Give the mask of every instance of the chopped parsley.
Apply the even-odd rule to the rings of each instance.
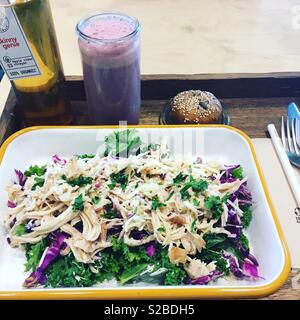
[[[195,229],[197,221],[198,221],[198,219],[194,219],[191,225],[191,232],[194,233],[196,232],[196,229]]]
[[[188,190],[190,187],[189,185],[188,187],[187,186],[183,187],[180,191],[181,198],[182,200],[186,200],[190,198],[190,194],[189,194]]]
[[[83,195],[81,193],[76,199],[75,197],[74,203],[72,205],[72,209],[75,211],[83,211],[84,209]]]
[[[154,210],[158,210],[156,209],[160,208],[167,206],[163,203],[161,202],[160,201],[157,195],[153,197],[152,200],[152,204],[151,209]]]
[[[34,183],[31,189],[33,191],[35,191],[37,187],[43,187],[45,182],[45,178],[41,177],[35,177],[34,179]]]
[[[208,187],[208,182],[204,180],[200,179],[201,180],[192,181],[192,186],[191,186],[193,191],[197,194],[199,194],[201,192],[205,191]]]
[[[190,193],[187,191],[191,188],[197,195],[202,192],[206,190],[208,187],[208,182],[204,180],[200,179],[201,180],[195,180],[191,175],[190,177],[190,181],[185,184],[184,186],[180,191],[181,196],[182,200],[186,200],[190,198]]]
[[[26,232],[26,228],[24,224],[20,224],[20,225],[16,227],[15,232],[15,233],[17,236],[21,236],[25,234]]]
[[[99,203],[101,199],[99,196],[95,196],[92,200],[92,203],[96,205],[99,204]]]
[[[243,169],[240,165],[239,167],[232,170],[232,175],[234,178],[242,180],[243,178]]]
[[[139,186],[140,182],[138,181],[135,186],[135,188],[136,190]]]
[[[230,196],[230,195],[231,194],[227,193],[223,196],[222,201],[223,203],[227,203],[228,199],[229,201]]]
[[[172,193],[171,191],[168,197],[167,197],[166,201],[169,201],[175,193],[173,190]]]
[[[166,231],[165,227],[161,227],[156,230],[159,232],[166,232]]]
[[[34,175],[39,176],[43,176],[45,174],[46,170],[46,166],[38,167],[40,166],[35,165],[34,166],[30,166],[29,169],[24,172],[24,174],[26,177],[30,177]]]
[[[182,174],[184,173],[179,173],[173,180],[173,184],[176,185],[178,185],[185,181],[187,177],[187,175]]]
[[[94,178],[89,177],[85,177],[81,175],[79,177],[72,179],[65,179],[67,183],[73,187],[77,186],[81,187],[92,183],[93,179]],[[62,177],[65,178],[65,176]]]
[[[121,188],[123,191],[125,190],[128,183],[128,175],[125,175],[125,173],[123,169],[122,171],[121,171],[117,173],[113,173],[110,175],[111,183],[108,185],[111,190],[115,188],[117,184],[120,184]]]
[[[196,208],[197,207],[200,205],[200,201],[197,199],[193,199],[192,202],[193,200],[193,204]]]
[[[113,211],[113,208],[109,208],[104,212],[103,217],[106,219],[112,219],[117,218],[117,213],[114,209]]]
[[[81,155],[78,155],[77,158],[80,159],[90,159],[95,158],[95,155],[93,154],[85,154]]]

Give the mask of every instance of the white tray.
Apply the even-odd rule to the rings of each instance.
[[[63,289],[23,289],[22,284],[26,276],[23,271],[25,262],[24,253],[20,250],[10,248],[7,242],[4,228],[1,221],[0,234],[0,298],[46,299],[51,298],[99,298],[103,299],[116,298],[179,298],[240,297],[255,297],[267,295],[277,290],[287,279],[290,269],[290,258],[280,226],[269,196],[266,185],[257,161],[251,141],[245,134],[231,127],[215,125],[217,126],[191,126],[187,127],[175,126],[142,126],[136,127],[145,140],[151,136],[151,142],[158,142],[162,136],[168,137],[171,147],[177,155],[190,153],[196,156],[201,156],[204,161],[211,160],[221,161],[230,164],[242,164],[245,173],[249,178],[248,183],[255,202],[253,220],[248,231],[252,251],[260,263],[259,272],[264,279],[253,281],[239,280],[225,283],[222,279],[210,285],[204,286],[131,286],[116,287],[106,284],[100,284],[99,287]],[[63,157],[68,157],[75,154],[94,153],[103,142],[104,137],[117,128],[111,127],[35,127],[22,130],[9,138],[0,149],[0,214],[4,213],[7,209],[6,205],[7,199],[5,187],[13,181],[15,168],[22,170],[27,169],[30,164],[39,164],[50,161],[52,155],[57,154]],[[184,150],[180,148],[183,144]]]

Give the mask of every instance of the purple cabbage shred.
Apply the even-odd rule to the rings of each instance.
[[[40,285],[44,285],[46,281],[46,277],[44,273],[44,272],[53,261],[59,256],[60,252],[60,251],[63,247],[66,236],[65,234],[60,232],[56,232],[56,233],[52,235],[54,240],[51,246],[47,248],[46,249],[42,257],[43,257],[37,269],[29,275],[29,276],[25,281],[23,285],[24,287],[29,288],[34,287]]]
[[[257,265],[254,264],[251,260],[247,259],[245,259],[243,265],[243,274],[247,277],[249,277],[255,279],[263,279],[258,273],[258,269]]]
[[[25,175],[22,172],[22,171],[15,169],[15,173],[17,177],[18,181],[18,184],[23,187],[24,187],[25,184],[27,179]]]
[[[210,282],[215,280],[220,277],[224,275],[224,273],[217,270],[215,270],[208,275],[199,277],[199,278],[191,280],[189,280],[189,284],[196,285],[206,285]]]
[[[232,174],[234,169],[236,169],[240,167],[240,165],[232,165],[228,166],[225,166],[226,169],[223,170],[224,172],[220,180],[221,183],[228,183],[236,181],[236,177],[235,179]]]
[[[53,155],[55,156],[52,156],[52,161],[53,159],[54,164],[58,164],[62,166],[66,165],[67,161],[66,160],[61,158],[57,155]]]
[[[8,200],[7,203],[7,207],[12,208],[18,207],[17,206],[17,204],[15,202]]]
[[[255,259],[256,264],[251,260],[249,258],[245,258],[245,259],[241,265],[236,257],[231,254],[227,252],[226,251],[223,255],[224,258],[228,260],[229,264],[230,271],[238,278],[246,278],[261,279],[263,278],[259,276],[258,271],[258,264],[256,259],[252,254],[251,257]]]
[[[151,244],[147,246],[146,249],[146,253],[148,257],[153,257],[155,254],[155,246],[152,244]]]

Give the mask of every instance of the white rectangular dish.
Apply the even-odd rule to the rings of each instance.
[[[253,219],[248,234],[253,252],[260,263],[260,274],[264,278],[256,281],[239,280],[232,282],[226,282],[219,280],[210,285],[202,286],[127,286],[119,287],[102,284],[97,287],[88,288],[56,289],[23,289],[22,285],[25,275],[23,271],[25,259],[24,254],[21,250],[11,249],[7,243],[2,221],[0,225],[0,298],[41,299],[86,298],[103,299],[118,298],[122,299],[137,298],[194,298],[255,297],[267,295],[277,290],[287,279],[290,269],[290,258],[280,226],[269,196],[251,141],[245,134],[238,130],[227,126],[214,126],[136,126],[144,141],[157,143],[164,136],[168,138],[171,148],[177,156],[190,154],[196,157],[200,156],[204,161],[212,160],[221,161],[228,164],[240,164],[244,169],[245,174],[249,177],[248,184],[254,198]],[[66,158],[76,154],[85,154],[94,153],[101,145],[105,136],[112,132],[117,127],[35,127],[22,130],[10,137],[3,145],[0,150],[0,214],[6,212],[7,195],[4,188],[14,180],[14,169],[26,170],[31,164],[41,164],[49,161],[55,153]]]

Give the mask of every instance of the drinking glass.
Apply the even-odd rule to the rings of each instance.
[[[83,74],[88,106],[89,114],[91,122],[95,124],[110,125],[117,124],[122,121],[132,125],[139,122],[141,95],[140,62],[140,25],[137,19],[118,13],[96,13],[82,20],[78,23],[76,28],[83,67]]]

